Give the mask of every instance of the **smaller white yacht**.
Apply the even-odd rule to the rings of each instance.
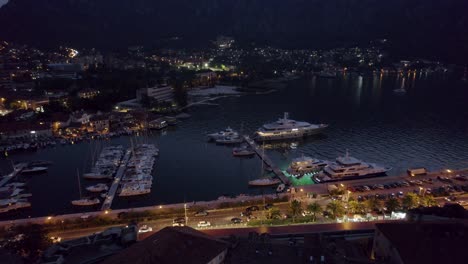
[[[238,144],[243,142],[244,140],[244,139],[238,136],[233,136],[235,137],[226,137],[219,139],[215,140],[217,144]]]
[[[107,191],[109,189],[107,185],[102,183],[100,183],[98,184],[86,187],[86,190],[90,192],[98,192]]]
[[[71,202],[73,205],[80,206],[89,206],[96,205],[100,203],[100,200],[97,198],[83,198],[78,200],[74,200]]]
[[[329,182],[346,180],[375,177],[378,176],[382,176],[392,168],[386,167],[371,163],[367,163],[350,156],[349,157],[348,151],[344,157],[338,157],[335,162],[332,163],[325,167],[322,172],[314,176],[313,180],[318,183],[323,182]]]
[[[290,165],[286,171],[291,175],[295,177],[301,177],[306,174],[318,172],[322,170],[323,168],[329,164],[329,162],[305,156],[304,156],[297,158],[293,159]]]
[[[278,179],[268,178],[260,178],[262,179],[258,179],[250,181],[249,180],[249,185],[252,186],[268,186],[277,185],[281,183],[282,182]]]
[[[224,130],[219,132],[208,134],[207,133],[208,140],[213,141],[219,140],[220,139],[224,139],[228,137],[239,137],[239,134],[235,131],[229,127]]]

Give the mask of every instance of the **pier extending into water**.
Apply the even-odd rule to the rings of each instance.
[[[263,162],[272,169],[273,173],[286,185],[290,185],[291,184],[290,180],[286,176],[273,162],[259,147],[255,142],[254,140],[247,136],[244,136],[244,139],[247,143],[256,153]]]
[[[15,166],[14,167],[12,172],[5,176],[0,180],[0,187],[2,187],[6,184],[12,179],[18,175],[26,166],[26,164],[24,163],[22,163]]]
[[[122,160],[118,170],[115,176],[111,186],[109,190],[101,208],[101,211],[108,210],[111,206],[116,193],[119,185],[126,169],[128,163],[131,156],[131,152],[129,148],[124,156]]]

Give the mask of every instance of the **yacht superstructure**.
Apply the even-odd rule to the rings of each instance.
[[[362,178],[366,178],[385,175],[387,171],[391,170],[391,168],[382,166],[375,164],[371,163],[367,163],[350,156],[347,152],[344,157],[338,157],[335,162],[332,163],[325,167],[322,172],[313,177],[316,182],[325,182],[346,180]]]
[[[305,156],[304,156],[297,158],[293,159],[290,165],[286,171],[291,175],[295,177],[301,177],[305,175],[306,174],[318,172],[322,170],[323,168],[329,164],[329,162]]]

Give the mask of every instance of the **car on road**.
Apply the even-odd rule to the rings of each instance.
[[[185,226],[186,223],[185,218],[179,217],[180,218],[175,218],[173,221],[173,226]]]
[[[152,227],[151,227],[147,225],[143,225],[139,228],[138,233],[143,233],[152,232]]]
[[[212,224],[208,221],[200,221],[197,225],[199,228],[204,227],[210,227],[211,225]]]
[[[50,236],[50,240],[53,242],[51,243],[60,243],[62,239],[62,238],[57,236],[57,237],[52,236],[51,238]]]
[[[231,222],[236,224],[241,223],[244,221],[240,218],[235,217],[231,219]]]
[[[246,210],[247,211],[258,211],[260,208],[257,206],[249,206],[251,207],[247,207]]]
[[[194,215],[195,216],[208,216],[209,214],[208,212],[204,210],[199,210],[201,211],[197,211]]]
[[[241,217],[244,216],[248,217],[252,215],[252,212],[250,211],[243,211],[245,212],[241,212],[240,215]]]

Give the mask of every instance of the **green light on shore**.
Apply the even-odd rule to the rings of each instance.
[[[287,171],[283,171],[284,174],[291,180],[292,186],[299,186],[315,184],[311,177],[314,174],[308,174],[301,177],[299,179],[290,175]]]

